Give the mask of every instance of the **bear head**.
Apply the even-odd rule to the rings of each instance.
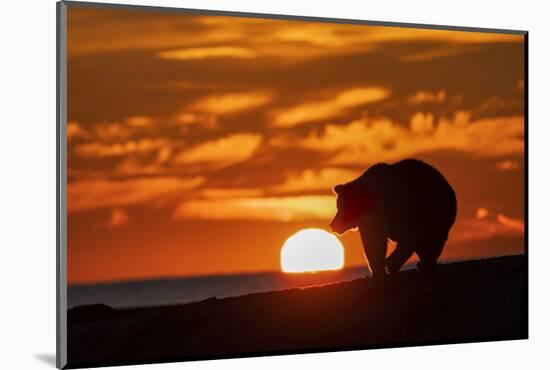
[[[356,184],[348,183],[350,184],[341,184],[334,187],[333,190],[337,197],[337,212],[330,224],[330,227],[332,231],[340,235],[349,230],[358,227],[360,222],[361,217],[373,204],[373,198],[372,193],[367,186],[359,186]]]
[[[387,176],[387,170],[390,166],[386,163],[377,163],[371,167],[356,179],[345,184],[336,185],[333,190],[337,197],[337,213],[330,224],[331,230],[338,234],[342,234],[348,230],[358,227],[361,221],[362,216],[375,205],[375,193],[379,192],[384,186],[384,180]]]

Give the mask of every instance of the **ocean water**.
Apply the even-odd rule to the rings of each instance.
[[[73,285],[68,287],[68,307],[99,303],[108,305],[115,308],[129,308],[188,303],[199,301],[213,297],[220,298],[244,295],[252,293],[271,291],[348,281],[366,277],[370,274],[368,267],[359,267],[347,268],[336,271],[328,271],[312,273],[287,273],[275,272],[223,275],[200,276],[194,277],[132,281],[86,285]]]

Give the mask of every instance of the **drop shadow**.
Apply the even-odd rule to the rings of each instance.
[[[34,354],[34,357],[44,363],[53,367],[56,367],[56,355],[54,354],[49,353],[47,354]]]

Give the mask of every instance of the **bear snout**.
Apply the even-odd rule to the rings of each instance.
[[[331,222],[329,226],[332,232],[334,232],[340,235],[344,233],[347,230],[343,224],[335,217]]]

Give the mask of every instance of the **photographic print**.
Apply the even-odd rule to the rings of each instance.
[[[177,9],[63,2],[60,6],[61,70],[61,161],[66,168],[62,209],[66,214],[66,234],[61,236],[60,253],[67,259],[60,293],[67,303],[59,311],[67,367],[84,367],[514,339],[527,339],[526,146],[526,32]]]

